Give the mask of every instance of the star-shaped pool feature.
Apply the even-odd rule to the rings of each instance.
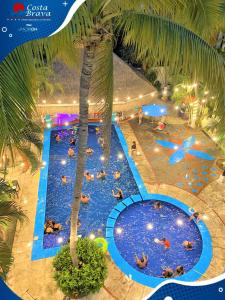
[[[177,150],[170,156],[169,162],[172,166],[173,165],[179,162],[184,159],[187,153],[199,158],[211,161],[212,160],[216,159],[215,158],[208,154],[204,152],[198,150],[192,149],[192,146],[195,144],[196,140],[195,136],[191,136],[186,139],[185,139],[181,145],[176,144],[168,141],[162,140],[156,140],[156,143],[166,148]]]

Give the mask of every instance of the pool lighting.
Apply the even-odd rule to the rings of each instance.
[[[154,148],[154,152],[159,152],[159,148]]]
[[[204,99],[203,98],[202,103],[205,103],[206,101],[206,99]]]
[[[47,124],[46,126],[47,128],[51,128],[51,124]]]
[[[118,98],[113,99],[116,101],[118,101]]]
[[[121,153],[118,154],[118,159],[123,159],[123,154]]]
[[[142,154],[138,151],[137,150],[137,155],[140,156]]]
[[[179,106],[177,106],[176,105],[175,110],[178,110],[179,108]]]
[[[158,238],[154,238],[154,242],[158,244],[160,241]]]
[[[27,247],[31,247],[32,246],[32,242],[28,242],[27,245]]]
[[[91,233],[89,236],[89,239],[94,240],[95,238],[95,234]]]
[[[179,219],[178,219],[176,223],[177,223],[178,226],[182,226],[184,224],[183,220]]]
[[[27,198],[26,200],[25,198],[23,201],[24,204],[27,204],[28,202]]]
[[[146,227],[147,227],[148,230],[152,230],[153,228],[153,224],[152,223],[148,223]]]
[[[66,160],[61,160],[61,164],[64,165],[66,165]]]
[[[150,94],[152,98],[153,97],[155,96],[155,92],[153,92]]]
[[[197,87],[197,85],[199,84],[195,83],[191,86],[196,87]]]
[[[146,115],[148,115],[148,112],[143,113]]]
[[[26,166],[25,165],[25,163],[23,162],[19,165],[22,167]]]
[[[61,237],[60,236],[57,240],[57,244],[58,242],[59,244],[63,242],[63,238]]]
[[[211,99],[215,99],[214,95],[213,97],[212,95]]]
[[[76,104],[78,102],[74,101],[73,100],[73,104]]]
[[[104,156],[100,156],[100,160],[103,161],[105,160],[105,157]]]
[[[122,228],[118,227],[117,229],[116,227],[116,232],[117,234],[121,234],[123,230]]]
[[[143,97],[142,93],[140,96],[139,94],[139,99],[142,99]]]
[[[198,145],[199,143],[200,145],[200,140],[199,142],[198,140],[194,143]]]
[[[135,163],[136,167],[138,164],[136,161]]]
[[[65,122],[64,125],[67,126],[70,124],[67,122]]]
[[[165,109],[160,109],[160,112],[163,113],[165,112]]]
[[[130,97],[128,95],[127,100],[130,100]]]
[[[165,90],[163,91],[163,95],[167,96],[165,95],[167,95],[167,91]]]
[[[104,122],[102,121],[104,120],[100,119],[100,123]]]

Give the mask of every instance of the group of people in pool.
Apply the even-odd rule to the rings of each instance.
[[[180,265],[175,270],[175,271],[168,267],[163,269],[162,276],[162,277],[166,278],[170,278],[183,275],[185,272],[184,267]],[[135,256],[135,261],[138,268],[142,269],[146,268],[149,261],[148,256],[143,253],[142,254],[141,258],[136,255]],[[160,239],[162,240],[156,239],[155,240],[156,244],[160,244],[165,247],[164,248],[165,250],[169,250],[171,246],[171,242],[167,239],[165,238]],[[183,241],[182,245],[185,251],[192,251],[193,249],[193,242],[191,241],[187,240]],[[189,221],[194,220],[198,223],[201,219],[200,214],[199,212],[193,212],[189,219]],[[163,205],[160,201],[155,201],[153,207],[158,210],[158,209],[162,209]]]

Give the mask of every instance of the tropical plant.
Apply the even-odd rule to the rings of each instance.
[[[56,256],[54,259],[53,265],[55,269],[54,277],[64,294],[72,298],[77,297],[82,297],[92,293],[98,292],[103,285],[107,275],[107,268],[105,255],[104,255],[102,250],[98,247],[96,243],[88,238],[78,239],[76,252],[79,260],[79,266],[74,266],[71,258],[69,245],[64,246]]]
[[[0,179],[0,277],[4,279],[6,278],[6,275],[13,261],[13,258],[11,254],[11,250],[7,242],[6,237],[6,233],[10,225],[11,224],[17,221],[23,222],[27,218],[21,208],[13,199],[15,195],[15,191],[10,184],[2,179]]]

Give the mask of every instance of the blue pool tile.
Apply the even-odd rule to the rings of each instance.
[[[207,175],[209,173],[205,171],[204,172],[203,170],[202,175]]]
[[[126,208],[126,204],[125,206],[122,202],[119,203],[113,208],[121,212],[123,210]]]
[[[109,218],[108,217],[106,226],[108,227],[112,227],[113,228],[115,224],[116,220],[114,219]]]
[[[134,202],[138,202],[143,200],[142,199],[140,195],[132,195],[131,197]]]
[[[119,216],[120,212],[114,209],[113,209],[110,214],[109,216],[110,218],[114,218],[115,219]]]
[[[106,237],[112,237],[113,235],[113,228],[106,228]]]
[[[128,198],[122,201],[122,203],[126,205],[127,206],[128,206],[134,203],[131,198]]]

